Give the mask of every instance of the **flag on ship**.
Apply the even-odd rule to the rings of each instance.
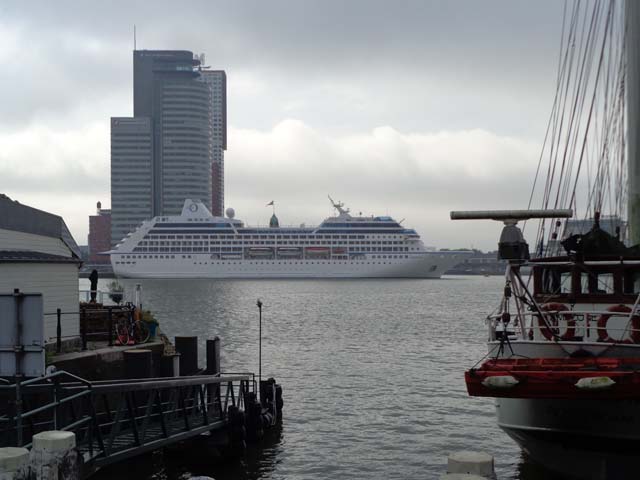
[[[273,200],[267,204],[265,205],[268,206],[274,206],[274,202]]]

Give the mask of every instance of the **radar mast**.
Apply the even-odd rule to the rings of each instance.
[[[338,211],[340,215],[349,216],[350,209],[348,208],[342,208],[344,207],[344,203],[339,201],[337,202],[333,201],[329,194],[328,197],[333,207]]]

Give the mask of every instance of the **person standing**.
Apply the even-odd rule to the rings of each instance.
[[[96,303],[97,289],[99,275],[96,269],[93,269],[89,277],[90,283],[90,292],[91,298],[90,303]]]

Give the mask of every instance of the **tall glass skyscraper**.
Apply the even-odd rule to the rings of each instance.
[[[201,72],[203,80],[210,84],[212,88],[212,102],[214,119],[213,130],[213,141],[212,186],[211,211],[213,215],[223,216],[224,212],[224,152],[227,147],[227,114],[226,91],[226,73],[222,70],[206,70]]]
[[[222,101],[216,98],[216,82],[210,81],[209,71],[203,70],[199,58],[189,51],[137,50],[133,52],[134,118],[112,117],[111,150],[112,244],[116,244],[129,232],[143,221],[154,216],[179,214],[186,198],[200,199],[211,210],[215,189],[212,184],[220,143],[214,129],[222,122],[223,113],[215,106]],[[225,76],[224,114],[225,138],[226,143],[226,80]]]

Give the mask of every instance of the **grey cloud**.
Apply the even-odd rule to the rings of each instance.
[[[92,101],[97,97],[117,91],[120,97],[131,91],[132,24],[137,23],[140,48],[185,48],[205,52],[211,65],[228,70],[230,84],[235,73],[249,74],[265,85],[266,91],[260,98],[229,98],[231,121],[242,126],[268,128],[282,119],[282,105],[296,103],[312,89],[306,107],[296,114],[319,128],[368,128],[389,123],[408,130],[441,125],[450,128],[471,128],[479,126],[512,134],[538,135],[538,130],[522,117],[522,110],[534,106],[527,116],[540,121],[548,112],[538,107],[550,95],[562,11],[559,2],[491,1],[426,2],[422,1],[294,1],[187,2],[178,6],[173,2],[123,2],[78,3],[69,1],[17,3],[1,6],[4,25],[19,25],[25,54],[41,73],[20,78],[27,65],[17,61],[0,86],[9,93],[6,113],[28,120],[34,112],[46,111],[65,112],[75,103]],[[355,106],[340,96],[331,99],[323,95],[322,84],[360,92],[361,103]]]
[[[504,199],[524,207],[552,99],[562,11],[562,2],[497,1],[339,0],[153,2],[137,1],[84,2],[44,1],[0,3],[0,55],[5,67],[0,82],[0,138],[4,146],[0,162],[0,191],[64,214],[81,241],[86,234],[86,218],[98,199],[108,204],[109,116],[131,115],[133,24],[138,26],[138,48],[188,49],[207,53],[207,64],[227,70],[229,85],[229,119],[236,132],[227,152],[228,198],[251,221],[262,218],[261,205],[279,193],[297,207],[281,211],[294,222],[320,221],[330,210],[317,204],[330,192],[355,205],[353,209],[404,216],[440,246],[451,246],[457,239],[470,237],[476,227],[454,225],[446,219],[448,209],[475,207],[481,198],[484,209],[503,205]],[[39,158],[33,173],[1,167]],[[375,127],[393,126],[385,141],[372,139]],[[445,143],[429,144],[437,132],[452,133]],[[82,184],[77,201],[69,206],[67,192]],[[78,145],[71,153],[55,137],[64,130],[66,143]],[[493,233],[476,240],[489,249],[494,243]],[[282,120],[290,116],[302,120],[296,128]],[[475,130],[487,133],[489,140],[468,135]],[[84,125],[102,124],[88,136]],[[29,135],[30,142],[14,142],[15,136]],[[45,188],[50,194],[46,200],[36,192]],[[495,150],[483,153],[478,145]]]

